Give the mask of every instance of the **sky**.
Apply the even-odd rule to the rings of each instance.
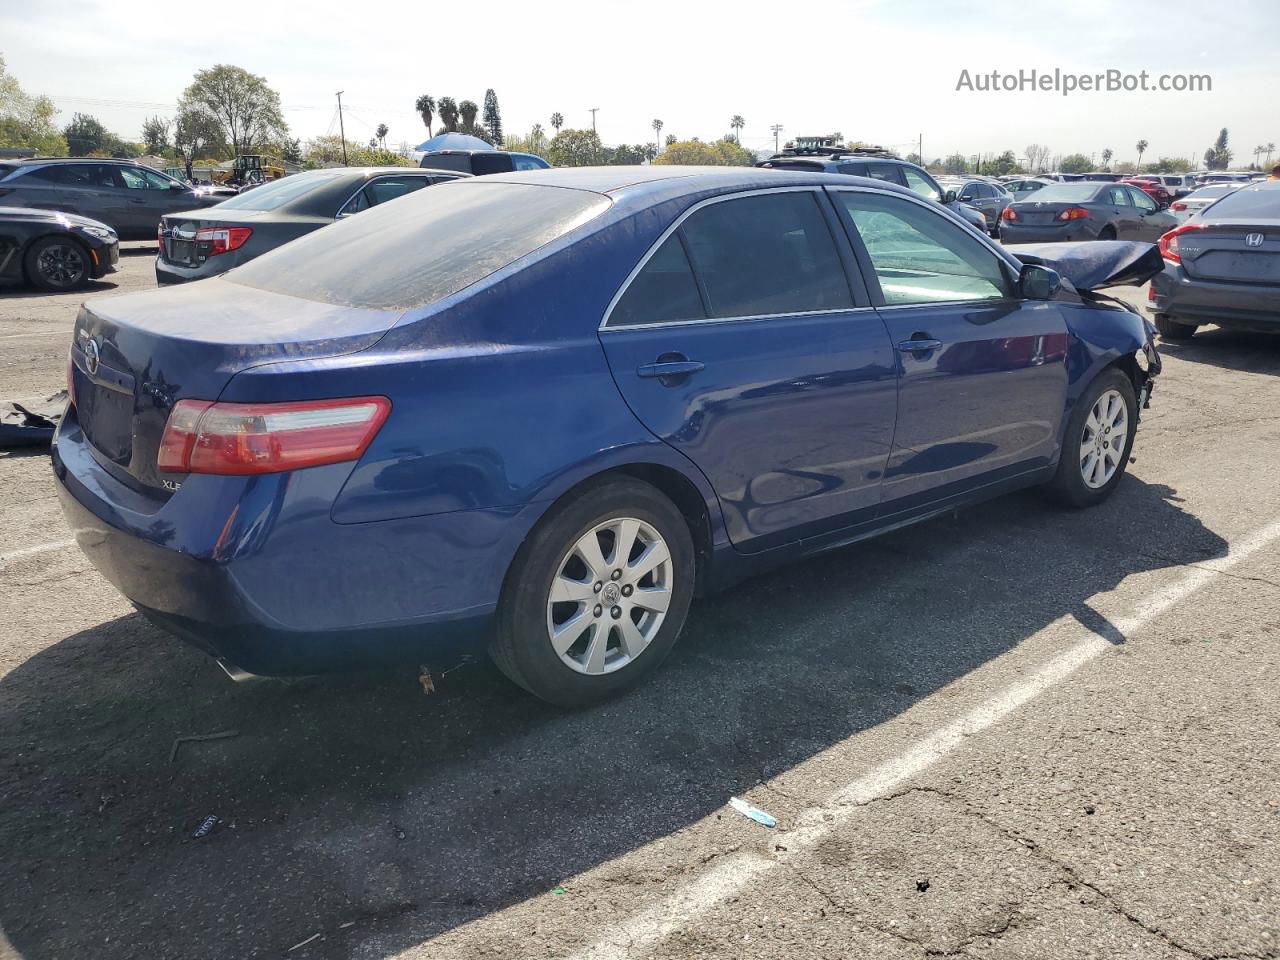
[[[733,114],[745,117],[742,143],[753,150],[773,146],[772,124],[782,124],[782,138],[831,132],[911,153],[922,135],[925,158],[1012,150],[1021,157],[1030,143],[1046,144],[1054,154],[1114,152],[1116,161],[1134,160],[1137,139],[1150,141],[1146,157],[1201,155],[1225,125],[1238,163],[1251,161],[1253,146],[1279,140],[1280,0],[1233,0],[1221,14],[1203,0],[1165,0],[1123,8],[1102,0],[1065,0],[1044,4],[998,0],[832,0],[823,4],[706,0],[549,0],[438,5],[387,0],[362,8],[346,0],[237,4],[135,5],[116,0],[61,0],[56,4],[0,0],[0,53],[27,92],[53,96],[63,124],[77,111],[92,113],[119,135],[136,140],[149,115],[173,116],[176,101],[196,70],[218,63],[233,63],[263,76],[280,93],[292,134],[303,139],[337,131],[335,91],[342,90],[348,139],[365,140],[385,121],[390,146],[427,138],[412,103],[422,93],[483,102],[485,89],[495,88],[507,132],[524,133],[559,110],[570,127],[589,127],[595,106],[599,134],[607,144],[653,141],[652,119],[663,120],[662,137],[714,139],[728,133]],[[956,89],[963,70],[972,77],[992,70],[1091,73],[1209,74],[1210,92],[985,92]],[[202,7],[225,14],[201,16]]]

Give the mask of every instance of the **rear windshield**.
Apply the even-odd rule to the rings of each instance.
[[[1220,198],[1239,189],[1237,185],[1233,184],[1218,184],[1197,189],[1192,193],[1188,195],[1187,199],[1204,200]]]
[[[1214,218],[1280,218],[1280,188],[1265,185],[1242,187],[1230,192],[1211,207],[1208,212]]]
[[[254,211],[265,211],[274,210],[309,193],[341,175],[334,173],[316,173],[314,174],[299,174],[274,181],[247,191],[218,204],[219,209],[236,209]]]
[[[468,179],[413,193],[302,237],[225,274],[228,280],[242,285],[315,301],[373,309],[403,309],[425,305],[452,295],[601,214],[611,203],[604,195],[582,190]]]
[[[1034,201],[1027,202],[1085,202],[1094,198],[1102,188],[1097,182],[1078,182],[1074,183],[1055,183],[1047,185],[1034,193]]]

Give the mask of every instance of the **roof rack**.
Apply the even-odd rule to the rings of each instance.
[[[832,159],[863,157],[874,157],[897,160],[902,159],[890,151],[879,148],[867,148],[855,149],[821,146],[815,147],[789,147],[774,155],[769,159],[777,159],[791,157],[820,156]]]

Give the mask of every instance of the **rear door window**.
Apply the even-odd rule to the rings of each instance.
[[[432,182],[428,176],[407,174],[398,176],[381,177],[373,179],[354,195],[343,207],[338,216],[347,216],[422,188]]]
[[[1158,204],[1144,192],[1136,188],[1129,188],[1133,204],[1142,210],[1149,212],[1158,209]]]
[[[706,311],[679,232],[670,235],[633,279],[609,316],[608,325],[612,327],[704,319]]]
[[[1009,277],[997,255],[968,232],[932,210],[906,199],[875,194],[843,191],[836,193],[837,206],[846,212],[869,257],[886,305],[919,304],[1003,299],[1012,295]]]
[[[920,172],[910,167],[901,167],[900,169],[905,179],[905,185],[919,195],[931,200],[939,200],[942,194],[937,184]]]
[[[1132,206],[1127,189],[1121,186],[1109,187],[1106,192],[1108,201],[1112,204],[1118,206]]]
[[[868,165],[868,175],[873,178],[882,180],[904,186],[906,185],[898,166],[894,164],[872,163]]]
[[[813,191],[793,191],[749,196],[713,203],[693,213],[680,227],[695,272],[704,292],[709,317],[721,318],[766,316],[852,308],[853,303],[846,278],[830,231]]]

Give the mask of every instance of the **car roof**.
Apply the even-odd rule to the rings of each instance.
[[[144,165],[135,160],[120,158],[81,156],[83,157],[48,157],[24,158],[17,160],[16,164],[25,166],[51,164],[80,163],[93,163],[126,164],[137,166]],[[5,161],[9,163],[15,161]]]

